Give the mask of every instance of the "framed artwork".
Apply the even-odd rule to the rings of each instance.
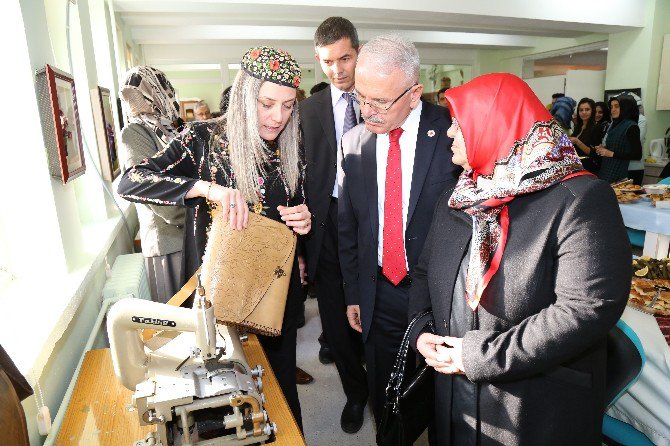
[[[199,100],[187,100],[185,101],[180,101],[180,114],[182,119],[186,122],[195,121],[195,107]]]
[[[626,89],[623,89],[605,90],[604,95],[604,103],[608,103],[609,99],[613,97],[617,96],[625,92],[629,93],[633,93],[637,95],[638,97],[642,98],[641,88],[630,88]]]
[[[656,110],[670,110],[670,34],[665,34],[663,40],[663,44],[662,48],[661,61],[659,72],[659,77],[657,93]]]
[[[43,133],[49,161],[50,172],[53,177],[61,179],[64,184],[85,172],[85,160],[84,156],[74,79],[67,73],[46,65],[44,69],[40,70],[36,73],[36,80],[39,97],[39,102]]]
[[[123,113],[121,99],[117,96],[116,104],[118,116],[119,129],[123,129],[125,125],[125,121]]]
[[[118,150],[111,95],[108,89],[102,87],[98,87],[91,92],[95,124],[100,160],[101,172],[104,179],[108,181],[113,181],[120,173],[120,165],[118,155]]]

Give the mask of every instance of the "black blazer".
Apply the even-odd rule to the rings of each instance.
[[[477,385],[477,408],[480,444],[529,445],[600,445],[605,383],[606,335],[619,318],[627,302],[632,271],[630,246],[617,202],[610,185],[591,176],[571,179],[541,191],[518,197],[508,204],[510,223],[507,242],[499,269],[484,292],[478,308],[475,327],[464,335],[463,359],[466,377]],[[470,243],[472,232],[471,218],[466,213],[449,208],[447,203],[451,192],[447,191],[437,206],[432,226],[419,262],[415,269],[409,300],[409,317],[430,308],[437,335],[449,335],[453,291],[461,261]],[[450,375],[436,374],[436,399],[443,402],[437,419],[438,437],[449,438],[450,405],[452,388]],[[410,345],[415,348],[417,338],[428,317],[411,334]]]
[[[337,171],[337,146],[331,95],[331,88],[327,87],[299,103],[300,122],[306,163],[306,174],[304,188],[306,201],[312,215],[312,229],[308,235],[303,238],[305,248],[308,276],[314,278],[319,255],[324,235],[324,228]]]
[[[360,305],[364,341],[367,337],[373,316],[378,262],[378,202],[376,156],[376,134],[367,130],[364,124],[360,124],[342,138],[340,160],[338,215],[339,253],[347,305]],[[445,134],[452,123],[447,110],[424,101],[418,130],[405,237],[405,246],[410,275],[419,258],[430,224],[437,200],[444,190],[454,186],[461,169],[452,163],[451,141]]]

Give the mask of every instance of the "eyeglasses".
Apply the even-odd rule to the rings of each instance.
[[[390,104],[386,105],[386,103],[381,103],[375,100],[368,100],[364,97],[361,96],[358,92],[354,90],[353,94],[353,98],[359,105],[361,107],[366,104],[372,108],[375,112],[379,114],[383,114],[387,113],[390,108],[399,100],[413,88],[419,84],[416,83],[409,87],[394,100]]]

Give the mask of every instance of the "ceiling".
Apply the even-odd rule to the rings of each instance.
[[[463,63],[470,59],[476,49],[521,49],[535,46],[539,39],[551,37],[575,38],[594,33],[610,34],[639,28],[644,25],[645,2],[640,8],[641,0],[549,1],[499,0],[402,0],[368,1],[340,0],[337,6],[323,6],[326,2],[310,0],[252,0],[240,1],[218,0],[111,0],[117,19],[131,40],[140,45],[146,64],[222,64],[237,60],[246,49],[257,44],[268,43],[286,48],[301,62],[313,61],[312,39],[315,29],[323,19],[335,15],[347,17],[355,24],[363,41],[385,32],[397,32],[414,41],[421,53],[423,63]]]

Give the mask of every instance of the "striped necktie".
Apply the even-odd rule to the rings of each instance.
[[[343,129],[342,135],[346,134],[350,130],[358,124],[354,107],[353,102],[353,94],[345,92],[343,94],[344,99],[347,101],[347,107],[345,111]]]

